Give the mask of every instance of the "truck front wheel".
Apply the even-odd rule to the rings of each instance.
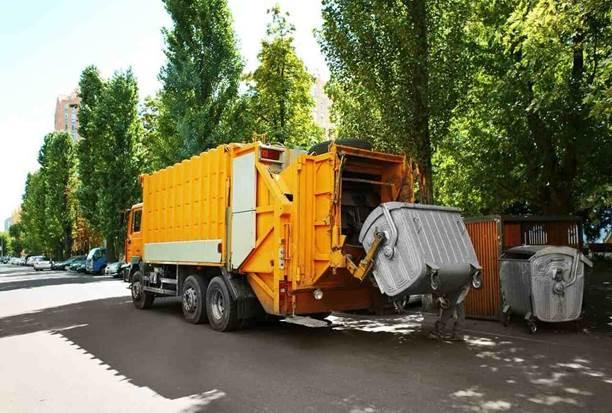
[[[183,284],[182,293],[182,308],[185,320],[194,324],[199,324],[207,321],[207,314],[205,298],[206,296],[207,286],[203,277],[198,275],[191,275],[186,278]]]
[[[236,301],[232,299],[228,289],[224,281],[221,277],[217,276],[210,281],[206,294],[206,305],[208,318],[210,326],[215,330],[220,331],[229,331],[234,330],[238,326],[237,309]]]
[[[131,293],[133,302],[136,307],[140,309],[147,309],[151,307],[153,303],[155,297],[153,293],[144,290],[144,279],[142,273],[139,271],[135,271],[132,276]]]

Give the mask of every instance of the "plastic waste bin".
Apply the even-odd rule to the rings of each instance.
[[[538,246],[522,246],[511,248],[500,257],[500,274],[503,306],[504,324],[508,323],[513,315],[525,316],[531,334],[537,331],[537,321],[550,322],[565,322],[577,320],[581,317],[584,286],[585,265],[591,267],[592,263],[578,250],[570,247],[548,246],[536,245]]]
[[[384,234],[384,242],[376,254],[373,275],[381,292],[391,297],[399,297],[415,294],[442,294],[459,290],[471,282],[475,285],[479,283],[480,266],[459,209],[438,206],[397,202],[388,202],[380,205],[370,213],[360,231],[359,240],[367,252],[378,234]]]

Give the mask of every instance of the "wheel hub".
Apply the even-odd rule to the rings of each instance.
[[[187,312],[191,313],[195,311],[197,307],[197,301],[198,301],[196,292],[195,292],[194,288],[190,287],[183,294],[183,304],[184,308]]]
[[[132,289],[131,287],[132,295],[133,299],[138,300],[139,300],[142,294],[142,283],[141,285],[140,281],[137,281],[132,283]]]
[[[217,320],[222,320],[224,313],[224,301],[223,296],[221,292],[217,290],[215,290],[211,299],[211,308],[213,317]]]

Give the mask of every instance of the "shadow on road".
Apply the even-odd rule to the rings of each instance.
[[[574,334],[555,335],[551,332],[532,337],[522,333],[522,328],[504,329],[497,324],[468,321],[468,340],[464,343],[452,343],[430,340],[426,335],[434,321],[429,315],[413,314],[395,317],[335,316],[333,327],[313,329],[284,323],[261,325],[231,333],[218,333],[205,326],[196,326],[183,322],[180,305],[173,299],[159,300],[151,311],[137,311],[126,297],[81,303],[0,319],[0,338],[45,330],[52,330],[119,372],[135,385],[149,387],[165,397],[174,399],[200,393],[213,388],[222,390],[227,396],[210,405],[215,411],[264,410],[283,411],[289,406],[298,411],[410,411],[417,405],[420,412],[435,411],[570,411],[580,407],[594,411],[610,405],[612,386],[611,340],[607,336]]]

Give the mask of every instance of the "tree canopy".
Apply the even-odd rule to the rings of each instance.
[[[507,212],[560,214],[577,213],[592,220],[600,220],[601,215],[612,203],[612,162],[611,123],[608,107],[612,64],[612,4],[597,0],[582,2],[554,2],[539,0],[527,2],[523,1],[479,2],[472,22],[466,29],[473,61],[471,83],[456,106],[448,135],[441,143],[435,158],[439,201],[461,206],[471,213]]]
[[[443,138],[449,125],[451,113],[457,100],[468,72],[464,70],[468,62],[463,29],[469,10],[469,2],[454,0],[435,2],[423,0],[322,0],[323,27],[320,33],[320,42],[331,72],[331,84],[328,89],[334,100],[334,116],[339,125],[339,137],[349,137],[354,133],[365,133],[361,137],[367,139],[376,138],[376,144],[405,152],[417,162],[421,173],[419,197],[422,202],[433,202],[433,192],[431,159],[435,144]]]
[[[315,124],[313,116],[314,100],[311,94],[314,78],[308,72],[303,62],[296,54],[294,43],[295,28],[288,20],[288,13],[283,14],[277,5],[268,11],[272,18],[267,28],[267,36],[262,42],[260,51],[258,55],[260,64],[256,70],[246,77],[252,83],[249,97],[250,103],[248,110],[254,122],[251,126],[252,133],[265,134],[270,141],[295,145],[308,146],[320,140],[323,131]]]
[[[122,220],[122,213],[141,197],[138,176],[144,164],[144,151],[142,143],[142,126],[138,111],[138,92],[137,83],[131,70],[116,73],[108,80],[101,79],[94,68],[89,67],[83,72],[81,85],[82,98],[85,102],[87,112],[86,123],[80,126],[79,156],[80,187],[79,192],[80,210],[91,227],[102,234],[107,242],[111,256],[117,253],[123,241],[124,231]],[[92,89],[84,88],[93,85]],[[88,84],[82,80],[87,78]]]
[[[173,27],[162,30],[166,44],[165,51],[167,62],[160,74],[163,86],[160,96],[163,109],[158,120],[159,132],[166,142],[156,146],[162,153],[159,158],[170,164],[201,152],[231,138],[224,134],[220,125],[227,110],[237,96],[239,81],[243,65],[240,55],[237,50],[232,24],[232,17],[226,0],[164,0],[164,4],[173,22]]]

